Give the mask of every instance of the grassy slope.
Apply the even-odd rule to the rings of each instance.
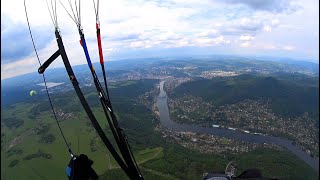
[[[24,124],[16,129],[9,129],[5,126],[2,125],[2,133],[5,134],[4,139],[4,148],[1,152],[2,157],[7,157],[1,159],[2,179],[25,179],[25,177],[30,177],[27,179],[62,179],[66,177],[65,172],[65,168],[69,160],[69,156],[68,153],[57,126],[50,112],[42,112],[36,116],[37,120],[28,118],[28,113],[36,107],[43,107],[42,105],[19,103],[13,108],[3,111],[2,117],[12,117],[22,119],[24,120]],[[95,138],[96,136],[95,130],[87,125],[89,121],[83,111],[76,114],[80,117],[73,119],[60,122],[66,137],[71,144],[73,151],[87,154],[90,158],[94,160],[94,167],[98,174],[102,174],[107,168],[119,168],[114,159],[106,149],[99,138]],[[163,149],[159,147],[153,147],[147,148],[145,147],[135,151],[137,163],[145,162],[154,158],[160,158],[163,154]],[[50,126],[48,133],[54,134],[56,140],[51,144],[38,143],[41,135],[33,135],[30,129],[42,123],[49,124]],[[15,154],[9,157],[7,152],[10,142],[15,138],[17,134],[22,134],[22,141],[11,149],[20,149],[24,151],[20,154]],[[52,155],[52,159],[36,158],[29,160],[23,160],[24,157],[30,154],[36,153],[39,149],[44,152]],[[96,116],[102,127],[106,127],[107,124],[101,108],[97,107],[93,109]],[[90,143],[91,139],[95,139],[99,150],[91,153],[90,147]],[[65,103],[64,110],[70,108],[70,103],[67,101],[63,101],[59,104]],[[19,160],[18,164],[13,167],[7,167],[14,160]],[[132,111],[126,113],[126,115],[116,114],[121,117],[128,116],[133,118]],[[126,83],[126,84],[120,86],[126,86],[135,83]],[[120,104],[123,102],[117,102],[114,104]],[[90,93],[86,95],[89,96],[94,93]],[[74,104],[77,100],[72,100]],[[18,171],[20,173],[13,173]],[[60,97],[58,96],[58,102]],[[109,137],[111,137],[109,132]]]

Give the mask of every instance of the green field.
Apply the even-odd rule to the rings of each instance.
[[[154,129],[157,123],[150,110],[137,101],[137,97],[152,88],[158,81],[148,80],[117,84],[110,92],[113,104],[120,126],[124,128],[129,139],[129,143],[132,147],[135,158],[145,179],[201,179],[203,173],[215,170],[222,172],[230,160],[236,160],[242,170],[253,166],[261,169],[264,176],[280,177],[286,179],[301,178],[304,174],[310,179],[318,179],[318,175],[302,161],[287,151],[282,151],[270,149],[259,149],[236,156],[227,154],[203,154],[164,140]],[[65,172],[66,167],[69,162],[70,157],[51,112],[46,106],[47,102],[44,98],[43,102],[29,103],[20,103],[1,110],[1,180],[46,179],[67,179]],[[75,95],[62,95],[56,94],[54,104],[66,112],[72,112],[76,117],[62,121],[61,126],[65,135],[73,150],[76,154],[81,153],[87,154],[94,162],[93,166],[102,179],[123,179],[127,178],[103,144],[92,127]],[[109,129],[101,107],[94,103],[96,97],[92,97],[90,103],[98,120],[108,136],[112,140]],[[44,109],[34,116],[30,116],[30,112],[37,112],[37,108]],[[94,96],[94,90],[87,90],[86,96]],[[36,132],[32,131],[37,128]]]

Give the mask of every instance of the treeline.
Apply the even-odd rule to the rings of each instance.
[[[159,80],[148,79],[144,79],[146,80],[140,80],[124,81],[123,83],[128,84],[126,85],[121,85],[122,82],[119,83],[115,84],[115,87],[120,87],[118,88],[109,88],[110,98],[112,102],[120,100],[124,100],[128,98],[135,99],[140,95],[148,91],[149,90],[151,90],[158,81]]]
[[[21,119],[14,117],[6,117],[0,120],[10,129],[14,129],[19,127],[23,125],[24,123],[25,122]]]
[[[52,155],[50,154],[48,154],[39,149],[38,152],[31,154],[28,155],[23,158],[23,160],[30,160],[35,158],[39,158],[50,159],[52,158]]]

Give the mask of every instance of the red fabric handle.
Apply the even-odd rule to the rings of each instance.
[[[104,62],[102,51],[101,37],[100,33],[100,29],[98,23],[96,24],[97,32],[97,36],[98,44],[99,54],[100,60],[100,64],[103,64]]]

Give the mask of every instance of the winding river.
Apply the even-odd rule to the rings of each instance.
[[[167,101],[167,95],[163,88],[165,81],[160,81],[160,94],[158,95],[157,104],[159,110],[160,116],[160,121],[162,126],[175,131],[186,131],[198,133],[204,133],[217,136],[229,138],[231,139],[243,141],[251,143],[270,143],[278,145],[283,147],[287,149],[297,156],[309,165],[319,173],[319,159],[313,158],[305,152],[292,144],[292,142],[286,139],[277,137],[262,135],[256,135],[227,129],[217,128],[201,127],[183,124],[179,124],[171,120],[170,118]]]

